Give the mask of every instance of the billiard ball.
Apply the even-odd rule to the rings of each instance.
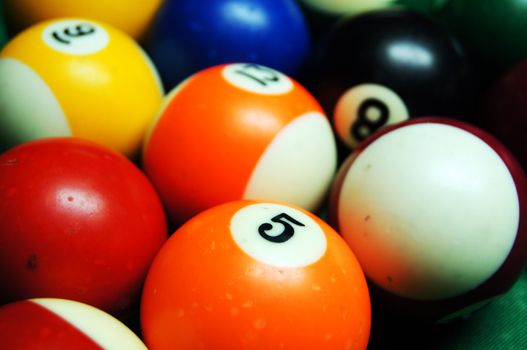
[[[333,26],[344,18],[354,16],[373,11],[384,9],[389,9],[404,8],[409,9],[426,14],[430,16],[438,17],[437,13],[443,5],[441,1],[433,0],[349,0],[345,1],[339,0],[299,0],[302,9],[307,20],[313,42],[318,42],[323,41],[331,31]],[[309,76],[313,67],[310,66],[310,58],[306,64],[305,64],[298,78],[302,79],[304,75]]]
[[[156,187],[173,222],[179,225],[204,209],[227,201],[239,199],[260,199],[284,201],[314,211],[318,209],[324,200],[336,170],[336,142],[329,122],[318,103],[309,92],[293,79],[269,67],[248,63],[237,63],[211,67],[197,73],[172,90],[165,104],[146,137],[143,158],[143,169]]]
[[[161,105],[163,92],[157,71],[143,51],[128,35],[102,22],[80,19],[60,19],[37,24],[29,28],[8,42],[0,53],[0,137],[3,150],[28,140],[53,136],[77,136],[101,143],[130,157],[138,154],[147,127]]]
[[[329,210],[332,224],[343,236],[357,257],[371,285],[372,301],[386,310],[408,317],[438,322],[469,315],[471,311],[509,290],[518,278],[527,258],[527,211],[525,174],[508,150],[494,137],[473,125],[451,119],[438,117],[415,119],[392,126],[374,134],[349,156],[340,169],[332,190]]]
[[[356,15],[375,10],[388,8],[403,7],[424,12],[433,12],[436,8],[440,7],[441,2],[434,0],[350,0],[346,1],[338,0],[300,0],[300,2],[308,8],[321,14],[339,17]]]
[[[520,0],[458,0],[454,1],[444,1],[441,5],[441,9],[437,16],[444,24],[462,40],[464,45],[469,48],[482,73],[488,75],[491,82],[498,76],[521,60],[527,58],[527,45],[520,34],[527,32],[527,23],[524,19],[527,14],[527,2]]]
[[[335,0],[324,1],[318,0],[300,0],[300,2],[309,8],[321,13],[329,15],[339,16],[354,15],[375,9],[385,8],[393,5],[394,0],[373,0],[368,1],[356,0],[347,1]]]
[[[302,209],[279,203],[240,200],[213,207],[192,218],[172,235],[156,257],[147,275],[141,303],[141,327],[145,342],[150,350],[176,349],[366,349],[370,330],[371,315],[368,289],[360,266],[344,240],[321,219]]]
[[[19,32],[36,23],[56,18],[65,17],[74,17],[89,18],[107,23],[120,29],[128,34],[137,40],[143,40],[148,31],[151,23],[164,0],[115,0],[109,1],[99,0],[83,1],[61,0],[3,0],[9,31],[14,34]]]
[[[525,140],[527,140],[527,115],[525,111],[527,110],[527,60],[523,60],[509,69],[506,73],[501,76],[490,86],[484,99],[480,102],[481,125],[484,129],[490,132],[500,139],[513,153],[520,162],[524,169],[527,169],[527,149],[525,146]]]
[[[476,83],[469,64],[459,43],[437,22],[426,16],[409,10],[391,9],[374,11],[346,19],[338,23],[326,40],[319,48],[316,61],[319,68],[311,82],[313,92],[332,119],[332,123],[340,141],[352,149],[378,129],[414,117],[429,115],[469,118],[475,101]]]
[[[133,163],[123,156],[95,143],[74,138],[50,138],[22,144],[7,151],[0,156],[0,279],[2,283],[0,290],[0,304],[27,298],[50,297],[71,299],[86,303],[118,316],[126,315],[138,299],[148,266],[167,237],[165,217],[161,203],[154,189],[146,177]]]
[[[290,75],[297,71],[310,53],[311,45],[309,31],[303,13],[295,1],[237,0],[215,0],[201,1],[167,0],[153,24],[151,35],[144,46],[158,68],[167,90],[171,89],[185,78],[205,68],[220,64],[236,62],[247,62],[265,65]]]
[[[111,350],[125,349],[136,350],[146,350],[144,343],[129,329],[117,319],[102,311],[86,304],[64,299],[50,298],[36,298],[11,303],[0,307],[0,338],[5,349],[43,350],[70,349],[89,350],[98,350],[102,349]]]

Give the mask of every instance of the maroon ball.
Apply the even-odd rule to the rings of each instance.
[[[502,141],[516,157],[522,165],[524,169],[527,168],[527,147],[525,143],[527,139],[527,60],[526,60],[513,67],[492,85],[487,95],[483,100],[481,107],[481,113],[482,117],[481,122],[483,127]]]
[[[494,298],[508,291],[517,280],[527,259],[527,211],[525,175],[520,165],[498,139],[471,124],[447,118],[421,118],[404,122],[375,133],[357,148],[342,165],[332,188],[329,212],[331,223],[348,243],[356,255],[370,283],[373,302],[384,309],[404,316],[438,322],[465,316]]]

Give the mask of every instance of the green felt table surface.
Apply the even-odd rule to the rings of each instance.
[[[383,319],[383,314],[373,313],[373,325],[369,349],[422,349],[445,350],[485,350],[489,349],[504,350],[512,349],[514,350],[527,349],[527,268],[525,268],[520,278],[510,291],[494,300],[468,318],[447,324],[439,325],[427,325],[392,319]]]

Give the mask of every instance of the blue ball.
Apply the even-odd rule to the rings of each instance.
[[[311,45],[308,25],[303,13],[295,0],[167,0],[165,4],[154,21],[150,38],[144,46],[158,69],[167,91],[183,79],[202,69],[219,64],[237,62],[249,62],[268,66],[287,74],[294,75],[300,68],[310,53]]]

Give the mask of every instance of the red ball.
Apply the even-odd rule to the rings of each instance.
[[[89,305],[69,300],[52,298],[38,298],[15,302],[0,307],[0,339],[3,349],[36,350],[55,350],[65,349],[88,350],[116,350],[120,349],[135,350],[146,350],[145,346],[135,334],[117,319],[102,311]]]
[[[47,297],[71,299],[87,303],[114,314],[120,314],[126,311],[136,302],[149,265],[157,252],[167,237],[166,221],[160,200],[146,176],[126,158],[102,146],[72,138],[30,142],[11,149],[0,156],[0,279],[2,283],[0,290],[0,301],[4,303],[26,298]]]
[[[510,289],[519,277],[527,258],[527,206],[525,174],[507,149],[496,139],[487,133],[469,124],[444,118],[423,118],[402,123],[375,134],[356,150],[341,167],[333,188],[331,202],[331,220],[356,254],[372,286],[372,295],[388,309],[407,316],[427,319],[433,321],[445,321],[460,316],[467,316],[475,309]]]

